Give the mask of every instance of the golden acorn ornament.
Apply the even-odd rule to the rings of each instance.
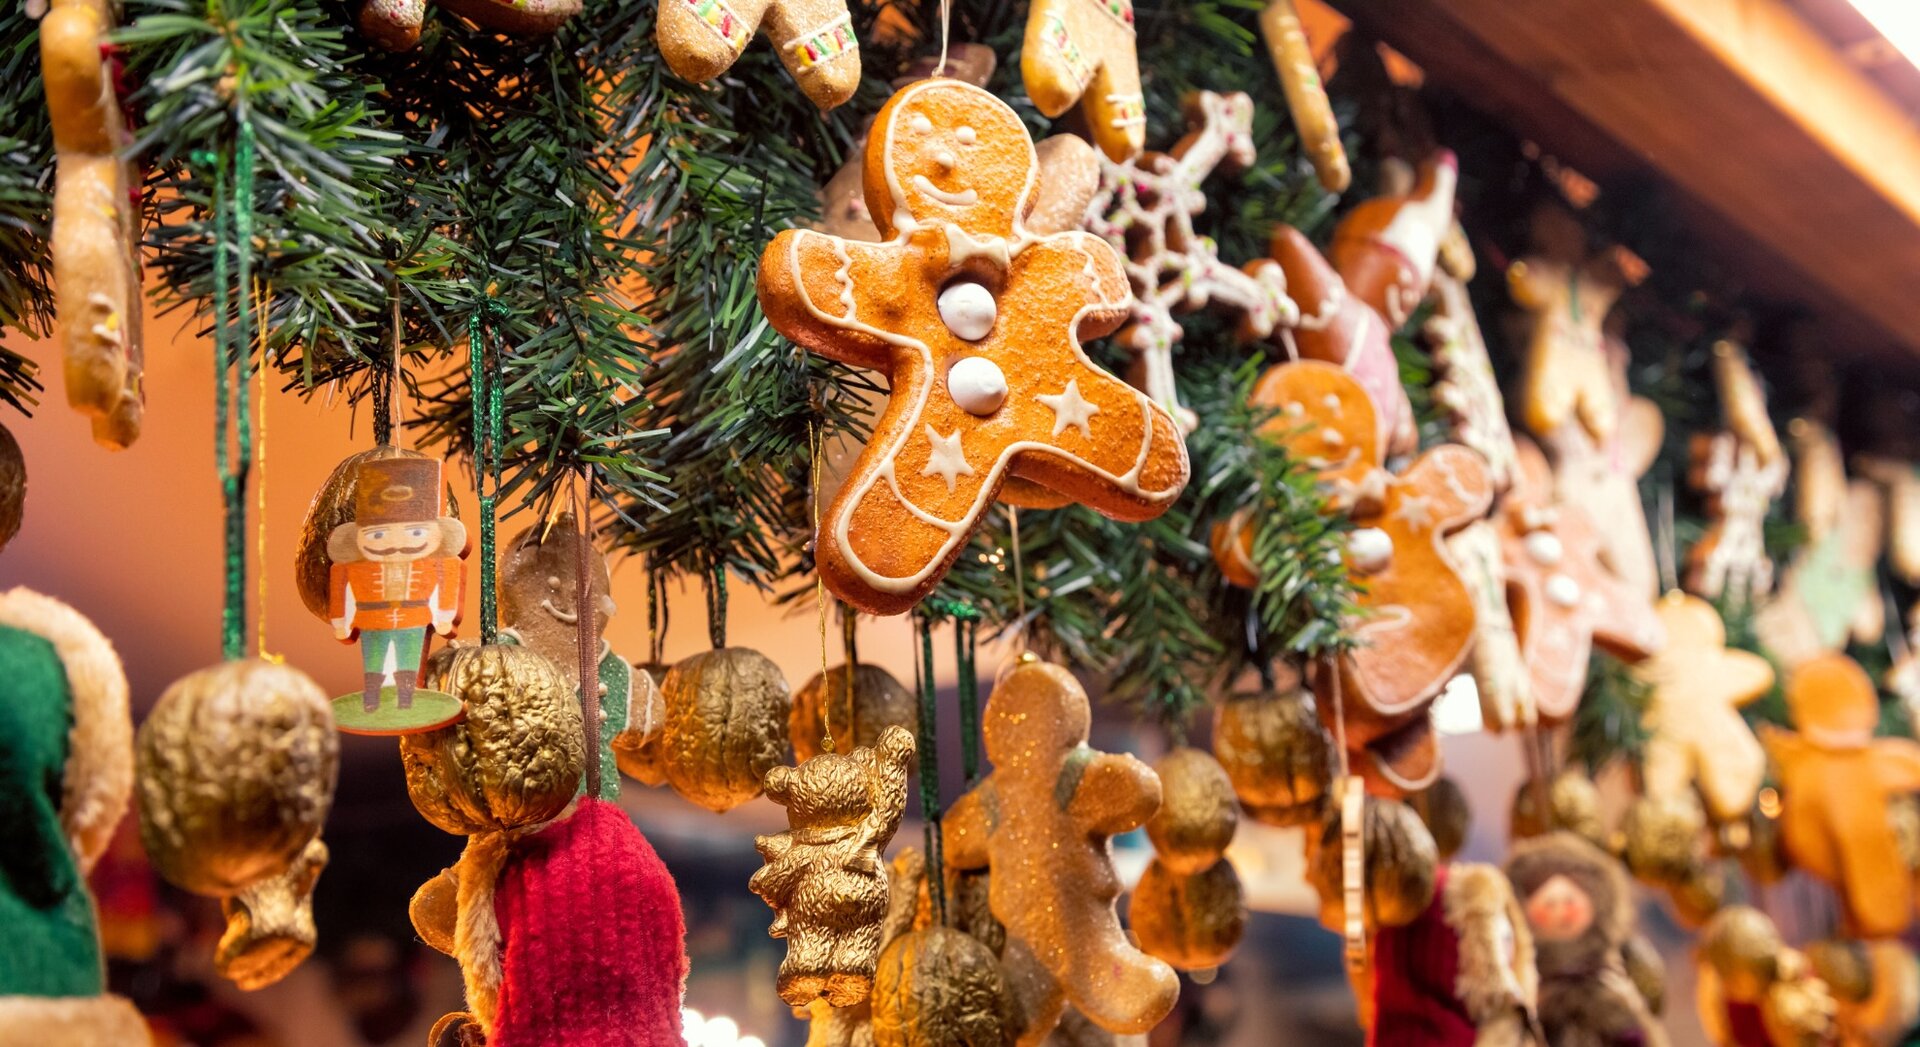
[[[429,458],[420,452],[384,444],[350,455],[335,466],[314,496],[301,525],[294,556],[295,586],[306,608],[317,618],[328,622],[329,583],[332,560],[328,553],[328,539],[339,526],[355,519],[359,469],[366,462],[397,458]],[[446,515],[458,520],[460,513],[450,484],[445,495]]]
[[[956,929],[935,925],[909,932],[893,940],[881,953],[872,996],[872,1034],[875,1047],[1002,1047],[1008,1023],[1006,989],[998,962],[983,944]]]
[[[1513,839],[1525,839],[1561,830],[1568,831],[1609,852],[1613,850],[1601,811],[1599,791],[1594,782],[1581,771],[1570,768],[1552,778],[1545,789],[1546,811],[1541,810],[1542,790],[1535,779],[1523,781],[1516,792],[1511,810],[1510,835]]]
[[[186,676],[165,691],[138,732],[136,788],[142,843],[155,869],[170,882],[193,893],[222,899],[228,926],[217,948],[216,967],[243,988],[258,988],[278,980],[309,955],[316,942],[310,896],[328,853],[317,838],[332,802],[340,755],[329,699],[311,678],[288,665],[250,659],[227,662]]]
[[[1301,688],[1230,697],[1216,713],[1212,749],[1248,815],[1261,823],[1285,827],[1318,822],[1324,810],[1334,767],[1333,741],[1318,717],[1311,693]]]
[[[524,827],[557,817],[575,797],[586,765],[578,694],[553,661],[529,648],[515,645],[464,645],[439,648],[428,661],[428,686],[459,699],[467,715],[452,725],[399,738],[409,797],[423,817],[446,832],[462,835]]]
[[[783,762],[788,746],[789,687],[777,665],[757,651],[735,647],[702,652],[674,665],[661,684],[666,719],[662,743],[667,780],[683,798],[720,814],[759,795],[766,771]]]
[[[915,696],[891,674],[879,666],[863,663],[853,666],[850,683],[847,664],[840,665],[815,675],[793,695],[788,725],[796,762],[803,762],[825,751],[824,741],[830,727],[835,751],[844,754],[858,746],[873,747],[886,727],[899,726],[918,736],[918,702]]]

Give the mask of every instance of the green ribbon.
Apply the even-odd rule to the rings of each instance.
[[[966,602],[931,596],[922,603],[927,614],[950,620],[954,623],[956,661],[958,677],[958,702],[962,728],[962,753],[964,777],[969,786],[977,781],[980,761],[980,719],[978,681],[976,668],[977,628],[982,616],[976,607]]]
[[[480,621],[482,645],[495,644],[498,626],[496,582],[496,509],[501,484],[502,394],[498,379],[499,356],[487,334],[490,324],[505,315],[505,311],[491,294],[484,294],[469,318],[470,391],[472,402],[476,490],[480,528]]]
[[[715,650],[726,648],[727,628],[726,622],[728,598],[725,564],[717,564],[711,568],[711,582],[707,588],[708,618],[710,645]]]
[[[933,661],[932,619],[927,615],[916,616],[920,641],[915,661],[915,683],[919,698],[918,738],[916,742],[921,804],[925,835],[927,882],[934,923],[945,924],[944,869],[940,820],[937,723]]]
[[[222,491],[224,518],[224,595],[222,615],[222,649],[225,660],[238,660],[245,653],[246,586],[246,488],[253,452],[253,429],[249,392],[250,352],[255,333],[251,294],[254,220],[255,142],[252,124],[242,115],[231,159],[231,176],[225,159],[208,150],[194,153],[194,162],[215,168],[213,211],[213,265],[215,308],[213,332],[216,355],[216,464]],[[229,445],[229,426],[233,433],[233,447]]]

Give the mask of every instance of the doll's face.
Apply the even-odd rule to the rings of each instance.
[[[1593,903],[1589,895],[1568,876],[1555,874],[1526,898],[1524,908],[1528,921],[1537,937],[1547,941],[1572,941],[1584,934],[1594,921]]]
[[[357,531],[356,542],[361,553],[367,560],[375,562],[407,562],[427,557],[438,551],[442,542],[442,532],[436,520],[375,525],[362,527]]]

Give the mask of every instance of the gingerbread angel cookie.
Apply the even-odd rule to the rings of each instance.
[[[882,108],[869,138],[865,174],[868,204],[887,242],[863,245],[800,229],[782,232],[764,252],[758,286],[760,303],[774,327],[812,352],[886,373],[893,393],[870,441],[821,521],[817,556],[825,583],[843,600],[871,613],[898,614],[936,586],[1009,478],[1019,478],[1122,520],[1148,520],[1167,510],[1184,487],[1190,465],[1174,419],[1150,399],[1092,363],[1080,341],[1110,333],[1125,320],[1131,296],[1119,258],[1108,244],[1084,232],[1039,236],[1024,226],[1037,169],[1034,147],[1014,111],[983,89],[939,79],[904,87]]]
[[[1665,649],[1635,668],[1635,674],[1651,687],[1651,701],[1644,720],[1651,735],[1644,751],[1644,792],[1649,799],[1677,799],[1685,796],[1690,786],[1696,786],[1713,821],[1724,824],[1747,818],[1766,771],[1766,755],[1738,710],[1762,696],[1774,682],[1773,668],[1760,655],[1725,647],[1725,627],[1711,603],[1677,591],[1662,599],[1657,609],[1668,640]]]
[[[1011,668],[995,686],[984,713],[983,734],[993,772],[950,808],[943,820],[947,863],[959,869],[991,868],[990,907],[1007,929],[1002,961],[1012,983],[1041,987],[1014,1042],[1026,1047],[1043,1042],[1068,1001],[1097,1025],[1115,1033],[1142,1033],[1157,1025],[1176,1002],[1180,982],[1170,966],[1135,949],[1121,928],[1114,906],[1122,887],[1112,865],[1108,837],[1142,826],[1161,804],[1161,785],[1153,771],[1130,755],[1102,753],[1086,747],[1091,714],[1085,693],[1067,669],[1031,660]]]
[[[57,155],[51,239],[57,316],[69,406],[91,417],[94,441],[112,449],[125,449],[138,438],[144,409],[141,275],[138,255],[140,179],[130,160],[131,134],[116,91],[108,41],[119,6],[107,0],[56,0],[38,26],[43,79]]]
[[[1252,101],[1246,94],[1201,92],[1186,100],[1187,135],[1167,154],[1149,153],[1126,163],[1103,162],[1100,187],[1085,212],[1085,229],[1106,239],[1124,258],[1135,298],[1130,321],[1117,339],[1138,358],[1135,384],[1175,416],[1187,433],[1197,425],[1192,412],[1181,406],[1174,377],[1173,350],[1183,333],[1174,313],[1215,304],[1240,315],[1244,334],[1265,339],[1279,326],[1298,323],[1298,310],[1286,293],[1284,274],[1274,262],[1263,260],[1242,271],[1222,263],[1212,240],[1196,233],[1192,220],[1207,206],[1202,184],[1217,168],[1240,169],[1253,163]]]
[[[1131,0],[1036,0],[1030,5],[1022,53],[1022,77],[1029,97],[1045,116],[1057,117],[1079,102],[1096,145],[1110,160],[1123,161],[1140,153],[1145,141],[1145,111],[1135,45],[1134,13]]]
[[[851,99],[861,79],[859,47],[845,0],[659,0],[656,39],[669,68],[680,78],[702,84],[725,73],[744,52],[757,31],[763,31],[776,46],[783,65],[809,99],[824,112]]]
[[[1890,798],[1920,789],[1920,743],[1905,739],[1873,737],[1880,710],[1872,681],[1852,659],[1837,654],[1818,657],[1799,666],[1788,679],[1787,701],[1794,732],[1764,726],[1765,745],[1779,769],[1783,805],[1780,821],[1781,842],[1793,865],[1834,886],[1840,894],[1848,933],[1865,938],[1891,937],[1905,931],[1914,913],[1914,881],[1888,810]]]
[[[1348,747],[1357,756],[1355,767],[1375,790],[1395,795],[1430,784],[1440,768],[1427,708],[1464,662],[1475,635],[1473,594],[1444,548],[1444,537],[1484,515],[1492,497],[1483,460],[1462,446],[1444,445],[1425,452],[1398,476],[1386,471],[1373,402],[1355,376],[1332,364],[1304,360],[1269,369],[1254,389],[1255,403],[1278,411],[1267,433],[1315,470],[1355,525],[1345,559],[1361,588],[1357,601],[1364,613],[1353,627],[1362,644],[1338,660],[1337,670],[1318,673],[1314,683],[1321,714],[1331,723],[1343,711]],[[1215,551],[1244,557],[1249,537],[1229,524],[1215,538]]]

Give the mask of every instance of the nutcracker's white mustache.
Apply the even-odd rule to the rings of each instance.
[[[423,544],[411,547],[389,547],[385,549],[370,549],[366,550],[368,554],[375,556],[406,555],[410,556],[422,553],[427,550],[428,544]]]
[[[564,612],[554,605],[550,597],[541,601],[541,608],[554,618],[564,623],[576,625],[578,618],[577,612]]]

